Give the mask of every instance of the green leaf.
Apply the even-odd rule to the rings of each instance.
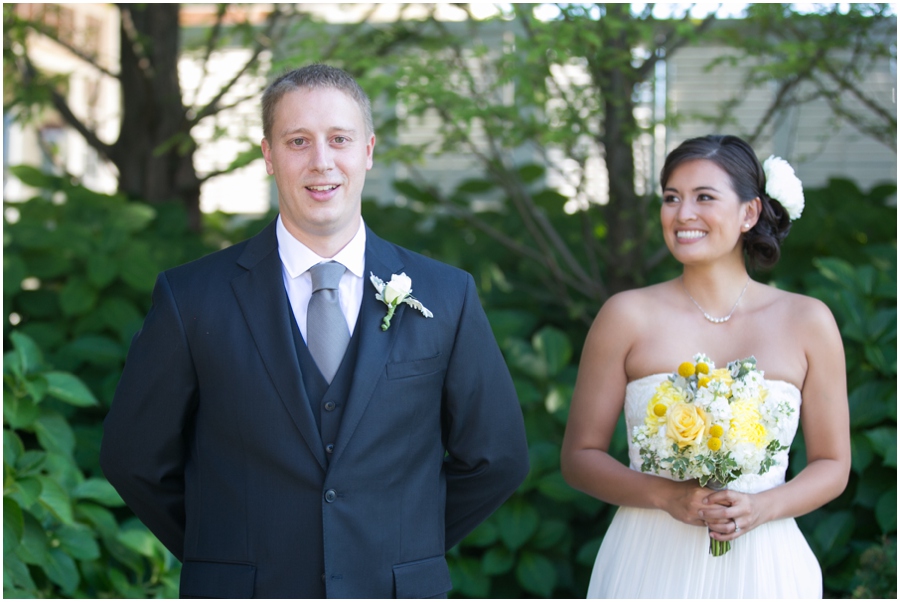
[[[557,573],[556,568],[551,561],[541,554],[528,551],[523,551],[516,568],[516,578],[525,590],[542,598],[550,598],[557,581]]]
[[[599,537],[586,542],[579,550],[576,557],[578,564],[591,567],[595,565],[596,558],[602,542],[603,537]]]
[[[62,353],[98,366],[117,365],[124,357],[124,352],[121,345],[109,337],[93,334],[88,334],[79,337],[64,347]]]
[[[481,570],[481,563],[473,558],[463,557],[448,559],[448,563],[455,592],[470,598],[487,598],[490,592],[490,580]]]
[[[24,184],[33,188],[42,189],[58,189],[62,184],[62,178],[46,173],[35,167],[28,165],[16,165],[9,168],[13,175]]]
[[[875,513],[878,524],[884,534],[888,534],[897,530],[897,490],[895,486],[893,489],[882,495],[879,499],[875,509]]]
[[[16,502],[21,509],[27,510],[31,508],[37,501],[41,491],[41,486],[39,481],[35,477],[18,478],[13,485],[7,485],[5,495]]]
[[[859,475],[862,475],[867,467],[871,464],[875,456],[868,438],[864,434],[854,431],[851,435],[851,463],[853,471]]]
[[[93,560],[100,557],[100,549],[93,533],[88,527],[78,524],[65,525],[56,531],[56,537],[59,541],[60,549],[64,551],[68,556],[78,560]]]
[[[572,349],[567,337],[564,333],[552,327],[544,327],[533,336],[532,343],[534,348],[545,363],[548,376],[552,377],[559,373],[567,364],[571,358],[572,353]]]
[[[96,289],[87,281],[79,277],[72,277],[60,291],[59,296],[59,302],[62,312],[67,316],[76,316],[85,314],[95,307],[97,302],[98,297]]]
[[[540,550],[545,550],[557,545],[564,539],[568,532],[568,527],[566,523],[561,520],[553,519],[544,519],[541,523],[539,528],[531,543],[534,548]]]
[[[42,367],[44,362],[41,350],[31,338],[21,332],[13,331],[9,336],[18,357],[20,370],[23,375],[28,375],[38,370]]]
[[[87,275],[88,281],[98,289],[102,289],[112,282],[118,273],[118,264],[112,257],[99,253],[95,253],[88,258],[87,265]]]
[[[501,539],[510,550],[517,550],[534,535],[540,522],[540,518],[536,509],[523,499],[514,498],[503,505],[494,515]]]
[[[39,498],[39,502],[64,524],[71,524],[73,520],[72,506],[68,494],[61,485],[49,477],[42,475],[37,477],[41,484],[42,490]]]
[[[475,193],[481,193],[495,188],[496,186],[492,181],[485,179],[468,179],[461,182],[457,187],[455,193],[463,195],[469,195]]]
[[[850,539],[855,525],[853,515],[848,511],[839,511],[828,516],[823,520],[819,522],[813,533],[814,540],[818,545],[820,550],[828,551],[845,546]]]
[[[117,536],[119,532],[119,525],[113,513],[109,510],[96,504],[84,502],[76,504],[75,509],[76,516],[83,522],[90,524],[103,538],[108,538]]]
[[[4,463],[10,466],[15,466],[19,457],[24,453],[24,446],[18,435],[13,430],[4,429],[3,434],[3,459]]]
[[[57,412],[44,412],[35,423],[35,432],[42,447],[49,452],[57,453],[67,457],[71,457],[75,446],[75,436],[66,419]]]
[[[137,202],[129,202],[119,207],[110,217],[110,226],[123,229],[129,232],[136,232],[145,229],[156,216],[156,210],[149,205]],[[257,154],[258,157],[258,149],[254,149]]]
[[[154,260],[149,246],[145,243],[131,243],[119,259],[119,272],[122,279],[127,284],[139,292],[151,292],[160,268]]]
[[[36,404],[40,403],[44,398],[48,390],[48,384],[45,378],[40,374],[33,374],[25,377],[21,382],[22,385],[29,398]]]
[[[4,496],[3,501],[4,516],[3,519],[3,551],[4,555],[10,554],[19,544],[24,534],[24,520],[22,510],[18,503],[9,497]]]
[[[896,427],[889,427],[885,426],[868,430],[865,434],[872,446],[876,454],[884,457],[883,465],[896,468],[897,450],[897,434]]]
[[[482,572],[486,575],[497,575],[509,572],[513,565],[516,557],[504,546],[499,545],[493,547],[486,552],[482,558],[481,566]]]
[[[489,546],[496,542],[499,536],[498,529],[490,518],[483,522],[464,538],[463,545],[483,548]]]
[[[32,578],[29,570],[26,564],[15,554],[4,554],[3,558],[4,574],[4,598],[12,597],[7,594],[7,589],[11,586],[26,591],[18,597],[23,598],[38,598],[37,588]]]
[[[24,562],[34,565],[43,565],[47,558],[49,551],[49,547],[45,530],[37,521],[32,513],[23,513],[24,523],[24,531],[19,548],[17,548],[16,553]]]
[[[75,499],[86,499],[93,500],[108,507],[119,507],[124,505],[123,501],[111,484],[106,479],[100,478],[90,478],[77,485],[73,490],[72,494]]]
[[[877,425],[890,415],[892,405],[896,406],[896,383],[877,380],[867,380],[866,382],[855,388],[849,396],[849,401],[851,421],[851,428],[855,429],[861,427]]]
[[[541,493],[551,499],[561,502],[568,502],[573,500],[580,494],[566,483],[560,471],[556,471],[542,477],[537,487]]]
[[[137,552],[143,556],[148,557],[152,556],[157,543],[156,539],[147,529],[130,529],[122,531],[116,539],[130,549]]]
[[[80,575],[74,560],[63,551],[59,549],[51,549],[47,560],[42,567],[45,573],[50,580],[60,586],[64,593],[69,595],[73,594],[80,581]]]
[[[5,421],[14,429],[29,429],[37,418],[40,412],[39,408],[30,396],[18,396],[9,392],[4,390],[3,412]]]
[[[43,374],[49,386],[49,394],[59,400],[75,406],[84,407],[96,405],[99,403],[92,393],[79,378],[69,373],[52,371]]]

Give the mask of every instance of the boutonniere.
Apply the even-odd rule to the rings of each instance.
[[[389,328],[391,319],[400,303],[405,303],[421,312],[426,318],[430,318],[434,315],[411,295],[412,289],[411,279],[404,273],[398,274],[392,274],[390,282],[386,283],[370,272],[370,279],[377,291],[376,298],[387,306],[387,313],[383,320],[381,328],[384,332]]]

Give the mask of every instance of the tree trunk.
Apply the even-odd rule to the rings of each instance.
[[[643,200],[635,194],[634,139],[639,130],[634,114],[634,93],[637,82],[635,71],[629,63],[607,61],[599,64],[588,59],[594,82],[598,85],[603,109],[603,127],[598,139],[604,150],[609,182],[609,202],[603,209],[608,229],[608,279],[610,294],[634,288],[642,284],[646,213]],[[617,49],[613,56],[629,58],[633,45],[629,37],[630,5],[606,5],[607,14],[623,26],[604,31],[603,44]]]
[[[122,121],[119,137],[110,149],[109,158],[119,170],[119,191],[130,197],[153,203],[176,201],[183,203],[189,216],[191,227],[196,230],[200,227],[200,183],[192,159],[197,146],[192,138],[178,78],[179,38],[179,5],[161,3],[119,5],[121,16],[121,85]]]

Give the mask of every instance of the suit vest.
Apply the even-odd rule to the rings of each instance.
[[[330,385],[326,381],[317,366],[298,328],[293,312],[289,311],[295,345],[303,381],[308,400],[329,461],[334,451],[334,447],[354,376],[359,344],[359,323],[355,329],[341,363]]]

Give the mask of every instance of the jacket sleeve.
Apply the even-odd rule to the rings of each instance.
[[[444,469],[447,481],[446,532],[445,546],[448,550],[459,542],[504,502],[524,480],[529,470],[528,450],[522,413],[510,374],[480,303],[473,278],[467,274],[465,298],[445,379],[444,398],[444,434],[447,453]]]
[[[135,335],[109,412],[105,420],[100,456],[101,466],[107,478],[138,517],[178,559],[183,559],[185,520],[184,497],[184,460],[188,443],[186,430],[196,405],[197,380],[182,321],[165,273],[158,277],[153,293],[152,305],[141,330]]]

